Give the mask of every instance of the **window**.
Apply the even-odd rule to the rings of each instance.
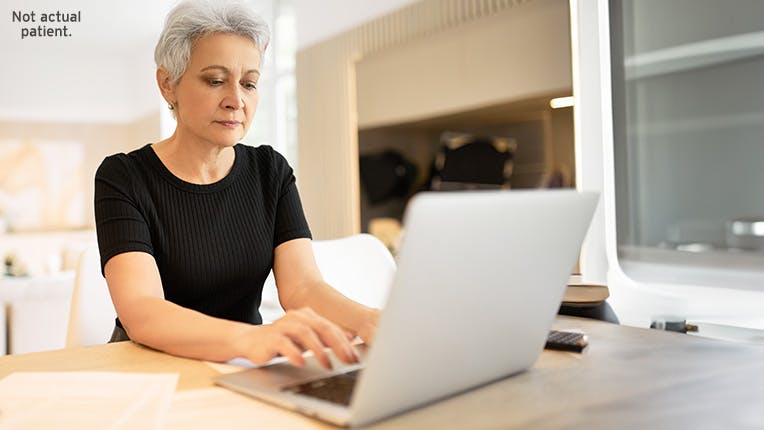
[[[297,146],[296,131],[295,61],[296,49],[296,26],[294,4],[289,0],[250,0],[253,6],[269,24],[271,32],[271,40],[262,66],[261,77],[259,84],[260,100],[257,113],[248,133],[243,139],[244,143],[255,146],[266,144],[271,146],[286,157],[292,167],[296,167]]]
[[[619,262],[629,276],[639,279],[709,284],[716,275],[720,285],[727,276],[743,276],[753,288],[764,288],[764,128],[764,15],[764,1],[668,0],[610,0],[610,8],[614,151],[617,239]]]

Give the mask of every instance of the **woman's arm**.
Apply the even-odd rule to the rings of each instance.
[[[379,310],[367,307],[351,300],[340,293],[325,282],[316,263],[310,239],[295,239],[283,243],[275,249],[273,270],[278,290],[279,300],[285,310],[295,309],[307,307],[342,327],[353,335],[357,335],[370,344],[375,332],[379,315]]]
[[[225,361],[242,356],[257,364],[262,364],[279,355],[287,357],[293,364],[304,365],[302,351],[311,350],[325,367],[331,367],[323,347],[329,346],[342,361],[355,362],[356,358],[346,336],[338,327],[309,310],[303,309],[292,311],[271,325],[258,326],[211,317],[169,302],[164,297],[159,273],[154,258],[149,254],[141,252],[127,252],[111,258],[105,266],[104,271],[114,306],[127,333],[133,341],[178,356],[216,361]]]

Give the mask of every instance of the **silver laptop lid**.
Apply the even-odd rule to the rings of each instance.
[[[542,350],[598,199],[597,194],[571,191],[486,191],[449,193],[419,193],[409,204],[404,222],[405,233],[398,259],[398,270],[359,384],[356,388],[351,406],[352,425],[362,425],[524,370],[532,365]]]

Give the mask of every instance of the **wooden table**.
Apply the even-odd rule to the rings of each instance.
[[[764,347],[729,343],[680,334],[614,325],[597,321],[559,316],[555,328],[581,328],[589,334],[590,346],[581,354],[545,350],[532,369],[521,374],[378,423],[371,428],[384,429],[474,429],[651,428],[764,428]],[[137,372],[179,372],[178,391],[210,387],[217,372],[205,362],[174,357],[127,342],[116,344],[30,354],[0,357],[0,378],[16,371],[61,371],[94,370]],[[237,421],[234,416],[230,422],[196,420],[194,428],[239,428],[260,427],[249,419]],[[241,405],[251,414],[293,414],[247,398]],[[324,424],[299,417],[302,428],[332,428]],[[496,337],[497,342],[510,341]]]

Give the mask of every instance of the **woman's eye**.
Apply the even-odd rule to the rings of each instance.
[[[242,85],[247,89],[249,90],[253,90],[257,89],[257,84],[253,82],[246,82]]]
[[[208,82],[209,85],[214,86],[218,86],[223,84],[223,81],[219,79],[209,79]]]

